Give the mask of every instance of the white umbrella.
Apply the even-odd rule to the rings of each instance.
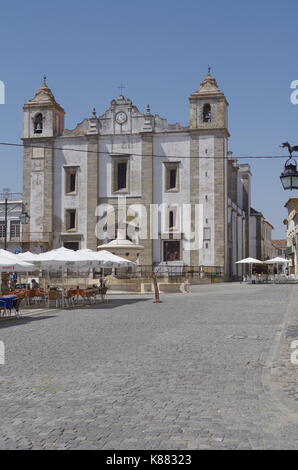
[[[255,259],[250,257],[248,258],[247,258],[237,261],[236,264],[263,264],[263,262],[257,259]]]
[[[103,250],[96,252],[89,249],[83,249],[78,251],[81,255],[91,260],[92,266],[97,267],[101,267],[103,276],[104,276],[104,268],[118,268],[125,267],[134,266],[136,263],[121,257],[113,254],[106,250]]]
[[[111,263],[104,254],[100,254],[100,252],[96,252],[89,249],[81,249],[83,250],[78,250],[78,253],[91,263],[93,267],[120,267],[120,261],[118,260],[111,265]]]
[[[8,257],[12,259],[17,262],[22,262],[26,260],[20,259],[19,255],[3,249],[0,249],[0,256]]]
[[[251,278],[252,276],[252,265],[255,264],[263,264],[262,261],[259,260],[254,258],[249,257],[244,259],[243,259],[236,262],[236,264],[248,264],[250,266],[249,270],[249,274]]]
[[[37,255],[36,262],[42,266],[51,267],[61,267],[69,265],[81,265],[79,266],[90,264],[90,260],[87,259],[76,251],[68,249],[61,247],[61,248],[42,253]]]
[[[35,267],[33,264],[20,260],[16,260],[14,254],[8,255],[1,253],[0,254],[0,272],[25,272],[34,271]],[[1,250],[4,251],[6,250]]]
[[[49,273],[53,269],[61,269],[62,289],[64,288],[64,268],[71,266],[84,266],[89,265],[90,267],[91,262],[81,255],[76,251],[68,249],[62,247],[58,249],[54,249],[50,251],[41,253],[38,255],[36,255],[36,260],[33,262],[41,268],[47,268]]]
[[[266,264],[285,264],[290,262],[290,260],[280,257],[276,257],[265,261]]]
[[[26,272],[27,274],[26,284],[28,284],[28,273],[36,270],[36,268],[32,262],[25,260],[19,256],[19,253],[17,254],[9,252],[5,250],[0,249],[0,256],[2,255],[7,256],[16,262],[18,266],[22,265],[24,269],[17,268],[14,272]]]
[[[106,250],[101,250],[97,252],[91,252],[95,255],[96,259],[98,259],[104,263],[106,267],[126,267],[133,266],[137,263],[135,263],[129,260],[114,254]],[[80,250],[83,251],[92,251],[90,250]]]
[[[22,259],[22,260],[34,263],[34,262],[39,260],[39,254],[33,253],[29,251],[26,252],[18,254],[17,257]]]
[[[284,258],[280,257],[276,257],[265,261],[266,264],[276,264],[277,266],[277,274],[279,271],[279,266],[280,264],[284,265],[289,263],[290,261]]]

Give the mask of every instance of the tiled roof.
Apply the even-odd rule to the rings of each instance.
[[[283,239],[278,239],[280,240],[272,240],[272,242],[275,246],[280,247],[286,247],[287,245],[287,240]]]

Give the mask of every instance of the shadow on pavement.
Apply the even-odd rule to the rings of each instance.
[[[42,316],[42,314],[38,317],[24,316],[18,319],[13,318],[1,319],[0,324],[0,329],[2,329],[15,326],[19,326],[23,325],[27,323],[43,320],[51,318],[54,318],[58,315],[47,315]]]
[[[70,307],[70,309],[74,310],[78,309],[87,310],[93,309],[91,310],[100,310],[111,309],[119,307],[126,305],[129,305],[141,302],[146,302],[151,301],[152,303],[152,298],[131,298],[129,299],[109,299],[108,302],[105,301],[101,303],[97,304],[83,305],[85,306]]]

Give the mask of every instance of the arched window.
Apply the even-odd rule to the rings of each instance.
[[[211,107],[209,103],[208,103],[204,105],[203,110],[203,122],[211,122]]]
[[[42,133],[43,129],[43,117],[41,113],[40,113],[36,115],[34,119],[34,133]]]

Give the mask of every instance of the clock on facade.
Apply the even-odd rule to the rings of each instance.
[[[127,115],[123,112],[118,112],[116,116],[116,121],[118,124],[122,124],[126,122],[127,118]]]

